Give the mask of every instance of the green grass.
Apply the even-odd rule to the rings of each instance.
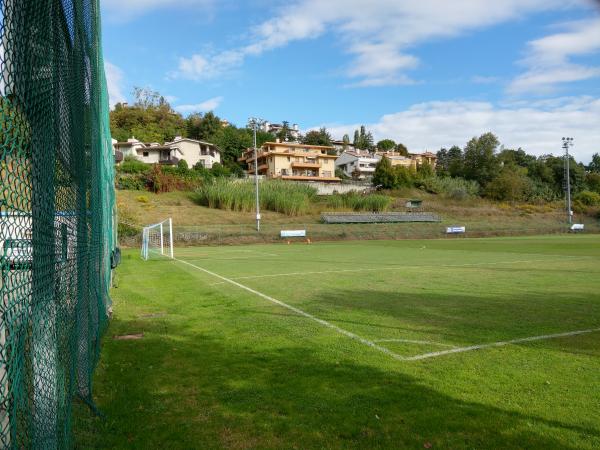
[[[95,400],[107,419],[96,419],[79,404],[74,425],[77,448],[341,448],[421,448],[428,442],[435,448],[591,449],[600,447],[600,332],[446,355],[419,361],[400,361],[292,311],[181,262],[162,260],[140,261],[137,250],[126,251],[113,290],[114,316],[104,340],[101,360],[94,379]],[[381,241],[175,249],[177,257],[242,284],[369,340],[405,339],[432,343],[378,342],[400,356],[413,356],[443,349],[600,327],[600,235],[415,241]],[[115,341],[114,335],[144,333],[143,340]]]

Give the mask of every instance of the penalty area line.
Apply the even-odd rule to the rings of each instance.
[[[404,361],[408,359],[370,340],[363,338],[356,334],[339,327],[329,322],[281,301],[228,278],[186,261],[173,258],[176,261],[190,266],[205,273],[222,280],[227,283],[231,284],[273,303],[290,310],[299,315],[316,322],[323,326],[360,343],[387,355],[397,360]]]
[[[514,344],[559,338],[587,334],[600,331],[600,328],[593,328],[595,329],[590,329],[567,332],[529,337],[497,342],[450,349],[422,354],[410,357],[402,357],[406,361],[417,361],[442,356],[450,354],[467,352],[496,347],[500,347]]]

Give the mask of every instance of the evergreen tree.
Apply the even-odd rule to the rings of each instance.
[[[388,158],[384,156],[377,164],[373,175],[372,182],[373,186],[380,186],[387,189],[391,189],[396,187],[396,176],[393,168]]]

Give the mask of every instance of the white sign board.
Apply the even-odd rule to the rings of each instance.
[[[446,233],[449,234],[465,233],[466,231],[466,227],[464,226],[453,226],[451,227],[447,227],[446,229]]]
[[[573,231],[583,231],[584,229],[584,224],[574,224],[569,228]]]
[[[306,230],[280,230],[280,235],[282,238],[287,237],[306,237]]]

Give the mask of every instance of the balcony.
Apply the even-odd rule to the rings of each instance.
[[[268,164],[261,164],[258,166],[258,170],[259,174],[262,172],[267,171],[268,167]],[[248,166],[248,173],[250,174],[254,174],[254,166],[253,164]]]
[[[321,168],[322,166],[320,163],[316,162],[305,161],[303,162],[292,162],[291,165],[292,168],[294,168],[317,169]]]

